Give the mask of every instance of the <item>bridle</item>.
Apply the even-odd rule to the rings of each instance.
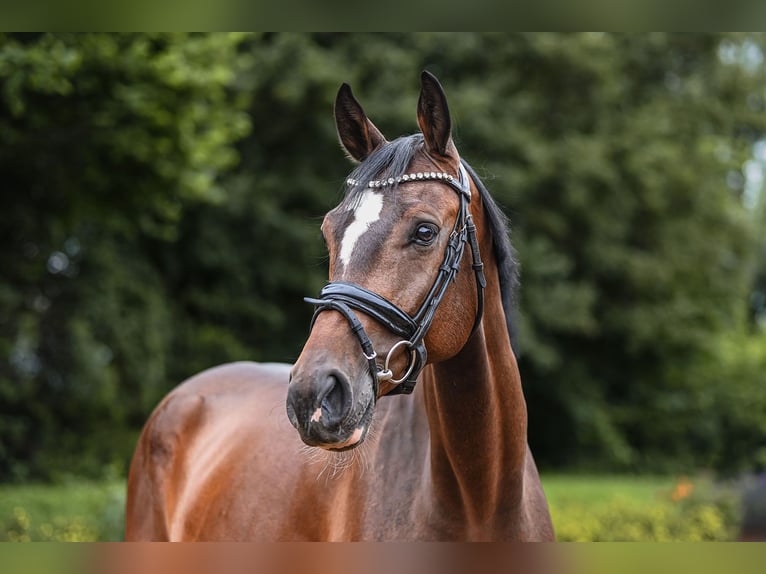
[[[305,298],[305,301],[316,306],[311,323],[312,329],[319,313],[328,310],[335,310],[342,314],[349,323],[352,331],[359,341],[364,355],[368,362],[376,397],[380,382],[389,382],[397,386],[387,394],[408,394],[413,391],[419,374],[426,364],[427,355],[424,340],[440,303],[459,269],[466,242],[470,246],[473,260],[472,267],[476,275],[478,304],[473,329],[477,328],[482,318],[484,302],[483,293],[486,283],[475,228],[469,208],[471,197],[469,176],[461,160],[458,179],[448,173],[421,172],[367,182],[367,188],[388,188],[405,182],[422,181],[440,181],[452,187],[460,198],[459,210],[445,250],[444,258],[433,284],[415,315],[411,316],[385,298],[354,283],[339,281],[330,282],[322,289],[318,298]],[[370,339],[353,310],[365,313],[402,339],[391,347],[381,368],[377,363],[377,356]],[[405,347],[410,351],[407,370],[400,378],[395,379],[389,367],[390,360],[395,353]],[[346,182],[351,186],[357,186],[361,183],[349,178]]]

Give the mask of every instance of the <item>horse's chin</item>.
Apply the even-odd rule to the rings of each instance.
[[[364,441],[368,432],[369,426],[357,427],[352,434],[347,440],[337,444],[331,445],[320,445],[323,449],[333,452],[343,452],[354,449],[361,445]]]

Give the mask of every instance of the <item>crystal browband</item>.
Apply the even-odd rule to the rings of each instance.
[[[395,185],[403,182],[425,180],[445,180],[451,183],[455,179],[452,175],[442,172],[416,172],[418,173],[405,174],[395,178],[392,177],[387,179],[369,181],[366,187],[373,188],[381,188]],[[349,177],[346,182],[348,185],[354,187],[362,183]]]

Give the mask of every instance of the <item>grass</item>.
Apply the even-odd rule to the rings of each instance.
[[[562,541],[596,540],[732,540],[736,535],[739,522],[738,505],[730,491],[723,491],[705,479],[678,479],[670,477],[651,477],[549,474],[542,477],[558,539]],[[0,485],[0,540],[31,541],[117,541],[123,538],[125,487],[123,480],[103,482],[75,482],[59,485]]]
[[[125,486],[123,481],[104,482],[75,482],[58,485],[0,485],[0,541],[115,541],[123,539],[123,531]]]
[[[590,475],[570,475],[557,474],[542,476],[543,486],[550,505],[562,506],[570,504],[606,505],[620,498],[624,498],[643,503],[653,503],[662,498],[673,490],[677,481],[674,477]]]

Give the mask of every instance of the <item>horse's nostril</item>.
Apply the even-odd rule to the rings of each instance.
[[[293,426],[300,431],[312,435],[316,433],[331,432],[336,432],[348,417],[353,405],[353,395],[349,379],[341,372],[334,369],[327,369],[320,372],[315,371],[311,377],[307,377],[296,374],[287,392],[286,409],[288,417]]]
[[[322,414],[327,417],[328,422],[339,423],[346,414],[346,410],[345,406],[347,400],[346,391],[342,382],[334,375],[328,375],[328,382],[329,390],[321,400]]]

